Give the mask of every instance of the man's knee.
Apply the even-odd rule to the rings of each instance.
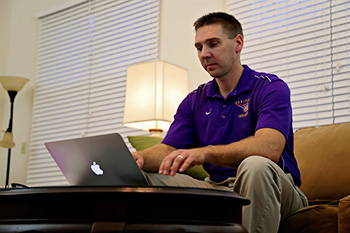
[[[265,184],[270,184],[275,183],[279,188],[280,184],[280,174],[284,172],[278,166],[276,163],[269,159],[261,156],[250,156],[243,160],[239,166],[237,172],[237,178],[246,185],[248,184],[253,185],[259,186]]]
[[[242,161],[238,168],[238,172],[249,170],[250,172],[257,173],[262,173],[267,172],[273,167],[277,166],[273,161],[267,158],[260,156],[250,156],[248,157]]]

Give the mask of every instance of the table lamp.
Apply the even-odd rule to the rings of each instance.
[[[152,136],[160,136],[162,132],[168,130],[179,105],[188,93],[188,74],[187,70],[175,65],[162,61],[153,61],[127,66],[127,79],[123,125],[129,127],[149,131]]]
[[[11,158],[11,150],[15,145],[13,138],[12,130],[13,124],[13,113],[14,101],[17,94],[24,86],[24,85],[30,80],[25,78],[12,76],[0,76],[0,81],[3,87],[7,92],[10,98],[11,108],[10,114],[9,125],[5,133],[3,138],[0,142],[0,146],[8,149],[7,171],[6,176],[6,180],[5,187],[8,187],[9,179],[10,160]]]

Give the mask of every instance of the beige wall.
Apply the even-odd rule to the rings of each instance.
[[[200,84],[211,80],[211,78],[204,70],[200,64],[194,44],[195,30],[194,32],[193,24],[199,17],[210,12],[219,11],[224,11],[225,7],[225,0],[161,0],[162,7],[161,16],[160,59],[170,62],[188,69],[189,73],[189,89],[192,90],[196,88]]]
[[[36,62],[38,36],[38,21],[35,15],[40,11],[51,8],[71,0],[0,0],[0,75],[16,75],[28,78],[30,81],[16,97],[14,111],[14,123],[13,132],[16,145],[12,150],[10,182],[25,183],[29,153],[29,147],[31,131],[33,99],[35,84]],[[189,69],[189,86],[190,90],[196,88],[199,84],[207,81],[211,79],[203,70],[199,62],[193,45],[194,39],[194,30],[192,24],[199,17],[206,13],[213,11],[220,11],[224,10],[225,0],[161,0],[161,24],[160,47],[160,59],[183,67]],[[8,125],[9,111],[9,100],[7,95],[1,87],[0,94],[0,124],[2,130],[6,130]],[[7,150],[0,147],[0,185],[4,185],[5,181],[7,158]]]
[[[0,39],[0,75],[5,74],[7,69],[7,59],[9,39],[10,29],[10,21],[12,9],[11,5],[13,5],[11,1],[0,0],[0,30],[1,34]],[[4,90],[0,86],[0,122],[1,130],[6,130],[8,122],[8,117],[9,111],[5,111],[5,107],[7,108],[8,104],[7,103],[9,100],[8,96]],[[7,157],[7,153],[5,154],[6,150],[0,147],[0,185],[3,185],[5,182],[6,167]],[[2,139],[2,133],[0,139]],[[6,126],[4,125],[6,121]]]
[[[4,74],[6,73],[7,65],[8,44],[9,44],[10,25],[9,23],[11,16],[11,1],[0,0],[0,27],[1,31],[0,42],[0,75]],[[8,101],[8,96],[5,91],[0,91],[0,124],[2,127],[2,122],[6,119],[5,114],[5,112],[7,117],[7,111],[4,111],[5,106]],[[0,158],[0,163],[3,164],[2,155]]]

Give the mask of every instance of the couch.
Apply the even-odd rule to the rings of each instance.
[[[300,210],[281,222],[280,226],[279,233],[344,233],[350,233],[350,122],[342,124],[336,124],[298,129],[294,134],[295,143],[294,148],[295,154],[301,174],[302,184],[300,188],[308,197],[310,206]],[[128,138],[132,146],[137,150],[142,150],[156,144],[161,142],[162,138],[143,136],[132,136]],[[204,179],[208,174],[203,170],[201,166],[197,166],[184,172],[198,179]]]
[[[308,198],[310,206],[302,209],[281,222],[279,233],[350,233],[350,121],[349,123],[328,125],[317,127],[310,127],[297,130],[294,134],[295,143],[294,150],[301,174],[302,184],[300,188]]]

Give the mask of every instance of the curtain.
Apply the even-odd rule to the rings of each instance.
[[[45,142],[90,136],[118,132],[126,139],[126,135],[139,135],[143,132],[128,128],[122,126],[126,80],[126,69],[129,65],[158,59],[159,17],[159,0],[106,0],[94,1],[83,1],[69,6],[57,7],[45,14],[40,14],[39,19],[40,23],[36,85],[34,100],[32,131],[30,146],[30,157],[28,165],[27,184],[32,186],[41,185],[66,185],[67,181],[44,146]]]
[[[350,2],[343,0],[283,0],[279,1],[265,0],[257,1],[247,0],[243,1],[235,0],[227,0],[226,7],[227,12],[233,14],[242,24],[244,32],[245,44],[242,54],[242,63],[249,65],[252,69],[276,74],[288,84],[291,90],[291,96],[293,111],[294,129],[310,126],[316,126],[350,121],[350,8]]]

